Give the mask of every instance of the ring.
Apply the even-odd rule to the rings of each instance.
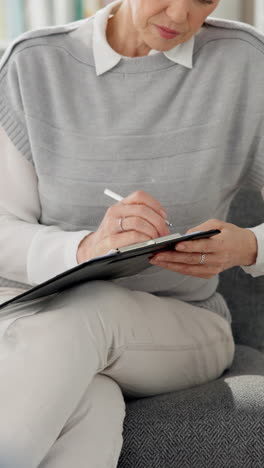
[[[124,218],[119,218],[119,226],[121,230],[121,231],[125,232],[126,231],[123,227],[123,223],[122,225]]]
[[[205,253],[201,253],[201,257],[199,263],[200,264],[204,264],[205,263],[206,255]]]

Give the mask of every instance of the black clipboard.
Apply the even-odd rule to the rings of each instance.
[[[172,234],[144,242],[113,250],[103,256],[94,258],[62,273],[38,285],[33,287],[9,300],[0,305],[0,310],[10,304],[17,304],[22,303],[60,292],[64,290],[85,282],[95,280],[106,280],[130,276],[139,273],[147,268],[152,267],[148,260],[156,253],[167,250],[173,250],[176,243],[183,241],[189,241],[195,239],[208,238],[222,232],[216,229],[205,231],[199,231],[192,233],[183,235],[177,234]]]

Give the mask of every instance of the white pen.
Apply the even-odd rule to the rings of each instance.
[[[104,191],[104,195],[105,194],[114,199],[118,201],[124,200],[122,199],[125,198],[121,196],[110,190],[106,188]],[[167,219],[165,222],[168,226],[173,227],[173,226]]]

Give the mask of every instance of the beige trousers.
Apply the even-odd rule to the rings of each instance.
[[[164,393],[199,385],[218,378],[232,364],[234,353],[234,343],[230,324],[216,313],[182,302],[175,298],[159,297],[140,291],[132,291],[107,281],[96,281],[86,283],[48,297],[0,309],[0,399],[1,403],[0,434],[0,467],[9,468],[116,468],[122,446],[122,431],[125,409],[123,394],[140,397]],[[11,290],[2,295],[2,302],[12,296]],[[13,290],[13,296],[20,292]]]

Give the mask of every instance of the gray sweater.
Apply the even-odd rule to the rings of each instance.
[[[264,38],[252,28],[242,24],[208,20],[207,27],[202,29],[195,39],[194,54],[194,68],[190,70],[171,62],[164,54],[133,58],[123,58],[115,68],[100,76],[96,76],[92,50],[73,33],[81,23],[27,34],[2,61],[0,72],[0,122],[17,148],[34,166],[39,182],[39,194],[42,210],[40,224],[59,226],[66,231],[96,230],[110,204],[103,193],[105,186],[124,196],[138,189],[143,189],[158,199],[165,208],[176,231],[181,233],[211,218],[225,220],[231,201],[241,186],[249,186],[259,190],[264,184],[263,144],[264,140],[263,115]],[[152,267],[133,277],[114,280],[125,287],[146,291],[159,295],[171,295],[210,309],[231,320],[225,301],[216,291],[218,276],[208,280],[186,276],[156,267]],[[92,19],[87,21],[87,30],[91,27]]]

